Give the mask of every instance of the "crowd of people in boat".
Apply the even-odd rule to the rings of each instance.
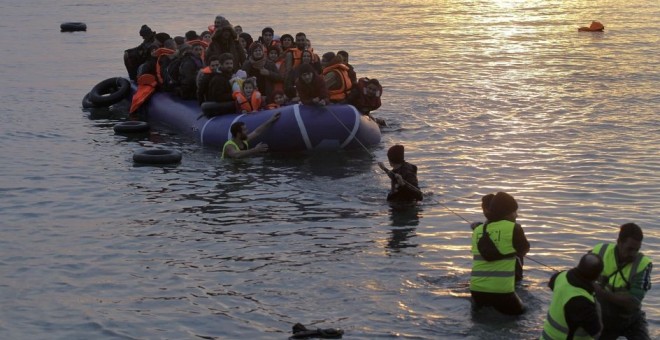
[[[200,34],[191,29],[182,36],[171,36],[165,32],[156,33],[147,25],[142,26],[139,32],[144,41],[138,46],[124,52],[124,62],[130,79],[139,83],[143,76],[155,81],[157,90],[170,92],[183,99],[197,100],[207,115],[230,113],[247,113],[299,103],[307,105],[350,104],[356,107],[362,114],[367,115],[381,106],[382,86],[378,80],[365,77],[358,78],[346,51],[328,52],[318,56],[305,33],[276,35],[272,27],[263,28],[259,37],[254,39],[238,25],[234,26],[223,16],[218,15],[213,24]],[[383,120],[374,118],[381,125],[385,124]]]

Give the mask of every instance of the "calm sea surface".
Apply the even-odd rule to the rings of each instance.
[[[596,243],[616,240],[618,224],[636,221],[645,231],[643,252],[660,263],[660,25],[660,2],[651,0],[562,1],[558,0],[278,1],[90,1],[0,0],[0,215],[0,339],[286,339],[294,323],[345,329],[345,339],[528,339],[538,337],[551,295],[546,284],[553,270],[570,268]],[[112,125],[126,116],[117,113],[81,111],[81,98],[100,80],[125,74],[121,53],[141,42],[138,33],[141,24],[178,36],[191,29],[201,32],[220,13],[256,37],[267,24],[278,34],[306,32],[318,54],[346,49],[359,76],[378,78],[384,85],[383,107],[374,114],[389,121],[380,145],[370,150],[318,155],[271,155],[239,162],[219,161],[216,150],[203,149],[192,140],[163,131],[132,139],[113,134]],[[519,219],[532,245],[521,295],[530,310],[520,318],[506,318],[489,311],[471,312],[468,286],[470,267],[468,221],[481,220],[480,198],[484,193],[504,190],[514,195],[520,204]],[[416,210],[393,211],[384,200],[390,181],[375,165],[395,142],[406,145],[406,159],[420,167],[419,180],[427,198]],[[131,159],[134,149],[160,145],[183,151],[183,163],[173,167],[135,167]],[[660,338],[660,274],[656,273],[644,303],[653,337]],[[88,32],[59,33],[60,22],[86,21]],[[594,19],[606,25],[605,33],[577,33]]]

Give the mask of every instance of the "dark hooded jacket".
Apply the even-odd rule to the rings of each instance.
[[[397,181],[393,177],[391,180],[391,190],[387,197],[387,201],[406,202],[419,201],[423,199],[423,197],[420,193],[405,186],[401,187],[395,192]],[[401,175],[404,180],[409,183],[418,188],[417,170],[417,166],[404,161],[403,165],[396,169],[392,170],[393,173]]]
[[[207,65],[211,56],[219,56],[224,53],[231,53],[234,59],[234,67],[233,72],[237,72],[246,60],[246,52],[241,45],[237,38],[237,34],[231,26],[224,26],[219,30],[215,31],[212,37],[212,41],[205,53],[205,62]],[[223,32],[229,31],[230,35],[229,39],[223,39]]]
[[[295,84],[298,96],[303,104],[310,105],[314,105],[313,99],[317,98],[325,100],[327,104],[329,101],[329,96],[323,76],[316,73],[310,64],[301,64],[298,70],[298,78]],[[310,84],[305,83],[300,76],[301,74],[313,71],[313,77]]]

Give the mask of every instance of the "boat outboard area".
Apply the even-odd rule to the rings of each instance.
[[[83,97],[82,106],[86,109],[109,107],[121,102],[130,101],[128,120],[143,120],[153,127],[160,127],[192,137],[204,147],[221,148],[232,139],[232,125],[243,123],[249,132],[256,129],[278,113],[276,121],[269,123],[269,128],[250,140],[250,144],[267,143],[269,152],[304,152],[367,149],[381,142],[381,127],[387,123],[371,114],[381,106],[382,86],[378,80],[365,77],[358,78],[346,51],[328,52],[318,56],[305,33],[276,35],[272,27],[265,27],[255,40],[239,26],[232,26],[226,19],[219,20],[199,34],[191,30],[179,36],[154,31],[147,25],[142,25],[138,32],[143,40],[138,46],[125,50],[124,62],[128,75],[109,78],[101,81]],[[118,126],[115,131],[129,131],[137,126]]]

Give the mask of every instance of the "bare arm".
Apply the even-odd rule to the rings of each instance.
[[[254,148],[245,150],[241,150],[237,148],[233,145],[227,145],[225,152],[227,157],[236,159],[241,158],[249,157],[254,155],[258,153],[264,152],[268,150],[268,146],[263,143],[258,143]]]
[[[254,140],[256,138],[262,133],[272,126],[276,120],[280,118],[281,114],[280,112],[276,112],[265,122],[259,126],[250,133],[248,135],[248,141]]]

